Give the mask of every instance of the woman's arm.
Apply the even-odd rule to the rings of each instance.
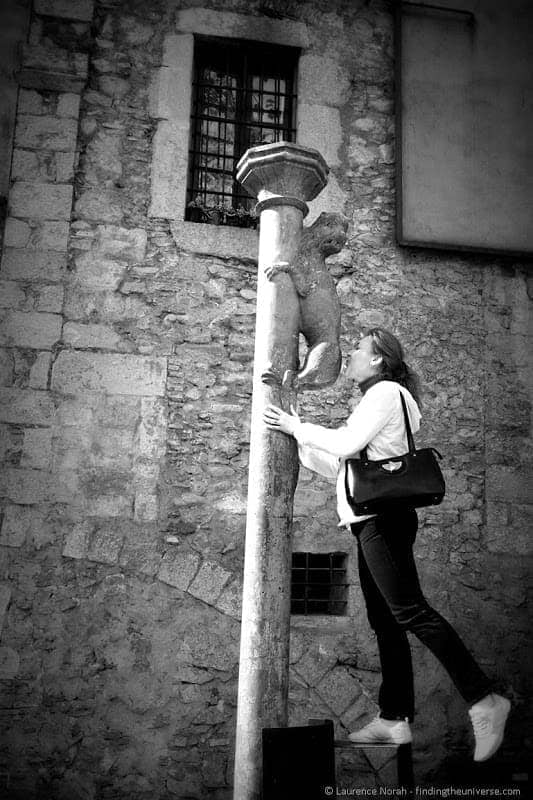
[[[320,450],[298,443],[298,453],[301,464],[305,467],[326,478],[336,479],[339,467],[339,458]]]
[[[395,409],[389,392],[383,392],[377,395],[373,392],[371,397],[365,395],[352,413],[344,426],[334,429],[310,423],[302,423],[296,414],[288,414],[274,406],[269,406],[265,414],[265,422],[272,430],[279,430],[294,436],[300,445],[309,446],[341,458],[353,456],[369,443],[388,421]]]

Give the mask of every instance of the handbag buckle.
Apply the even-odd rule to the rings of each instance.
[[[400,462],[394,461],[389,461],[381,465],[381,468],[391,473],[397,471],[401,469],[403,465],[401,461]]]

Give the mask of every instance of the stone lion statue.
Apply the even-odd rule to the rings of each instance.
[[[284,382],[290,379],[296,389],[316,389],[328,386],[338,378],[341,365],[341,353],[339,344],[341,313],[335,283],[325,263],[325,258],[340,251],[345,246],[348,220],[340,214],[323,212],[310,227],[303,229],[301,243],[295,263],[280,262],[264,267],[267,278],[271,280],[281,272],[286,272],[291,277],[299,299],[299,331],[304,335],[308,348],[304,363],[296,375],[285,376]],[[265,374],[264,380],[269,377]]]

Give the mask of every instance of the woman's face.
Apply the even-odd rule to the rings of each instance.
[[[374,354],[372,339],[369,335],[361,339],[356,348],[351,354],[348,360],[346,369],[344,374],[347,379],[360,383],[365,380],[375,375],[379,372],[381,359]]]

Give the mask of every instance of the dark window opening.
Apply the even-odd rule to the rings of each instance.
[[[346,554],[337,552],[321,554],[307,553],[292,553],[291,613],[307,615],[344,615],[346,611],[348,586],[346,572]]]
[[[255,227],[256,221],[253,209],[256,202],[236,180],[236,166],[243,153],[250,147],[282,140],[294,141],[296,136],[295,121],[296,102],[295,81],[298,53],[294,48],[231,40],[195,38],[195,46],[186,220]]]

